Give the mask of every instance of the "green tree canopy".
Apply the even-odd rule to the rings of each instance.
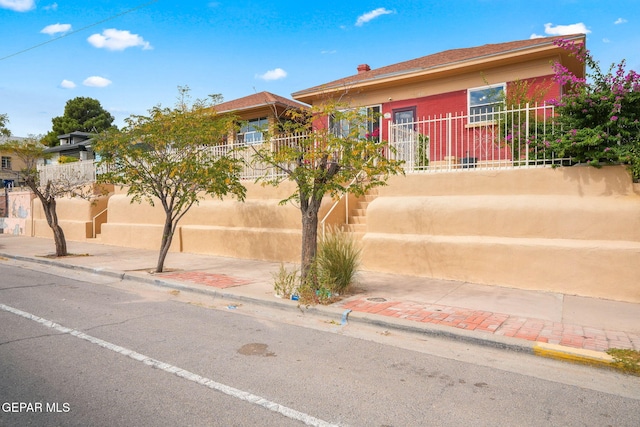
[[[8,116],[7,114],[0,114],[0,136],[10,136],[11,134],[10,130],[6,127],[9,121]]]
[[[246,191],[240,180],[241,162],[231,157],[218,147],[225,139],[233,124],[233,117],[216,115],[209,102],[198,100],[190,106],[184,101],[189,88],[179,88],[182,96],[175,109],[158,106],[151,109],[148,116],[134,115],[125,120],[127,126],[121,131],[113,129],[102,133],[95,138],[94,150],[101,155],[100,164],[107,166],[107,172],[98,176],[101,182],[117,184],[128,188],[127,194],[132,197],[132,203],[144,200],[154,207],[156,203],[161,204],[165,214],[165,220],[156,272],[162,272],[166,257],[179,221],[205,194],[221,198],[229,193],[243,201]]]
[[[64,115],[52,118],[53,129],[43,138],[43,143],[49,146],[56,146],[58,143],[58,136],[76,131],[85,132],[98,133],[114,127],[112,125],[114,120],[113,116],[103,108],[98,100],[87,97],[77,97],[66,102]]]

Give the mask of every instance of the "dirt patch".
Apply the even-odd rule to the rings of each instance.
[[[243,346],[236,351],[240,354],[248,356],[276,357],[275,353],[268,351],[268,347],[266,344],[258,343],[251,343]]]
[[[60,259],[76,257],[85,257],[92,256],[89,254],[68,254],[65,256],[58,256],[55,254],[48,254],[44,255],[36,255],[36,257],[46,258],[51,259]]]

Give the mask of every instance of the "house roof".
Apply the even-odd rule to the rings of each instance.
[[[280,107],[287,109],[291,108],[296,109],[305,109],[309,107],[306,105],[290,99],[265,91],[219,104],[214,107],[217,113],[235,112],[263,107],[269,107],[273,106]]]
[[[88,139],[77,143],[71,144],[58,145],[53,147],[46,148],[43,152],[50,153],[70,151],[74,152],[75,151],[86,151],[88,146],[89,148],[92,144],[94,139]]]
[[[308,101],[313,95],[323,92],[329,92],[342,89],[346,87],[374,85],[384,81],[401,79],[451,68],[461,68],[474,62],[483,62],[495,60],[502,56],[508,55],[515,56],[541,50],[558,49],[553,42],[560,39],[581,41],[584,43],[584,34],[530,39],[494,44],[488,44],[476,47],[453,49],[394,64],[370,70],[367,64],[363,64],[358,67],[359,73],[354,75],[296,92],[292,94],[292,98]]]
[[[58,139],[62,139],[69,138],[73,136],[82,136],[88,138],[89,138],[95,135],[95,133],[77,131],[73,131],[68,134],[58,135]]]

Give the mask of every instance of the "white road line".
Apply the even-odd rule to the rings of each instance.
[[[289,418],[300,421],[311,426],[334,427],[338,426],[306,414],[268,400],[256,395],[222,384],[172,365],[146,356],[137,352],[86,334],[80,331],[66,327],[54,322],[0,303],[0,309],[33,321],[62,333],[71,335],[143,363],[150,366],[199,384],[241,400],[260,406]]]

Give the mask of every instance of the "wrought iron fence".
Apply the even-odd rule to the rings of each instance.
[[[389,123],[386,137],[392,150],[384,150],[388,157],[403,161],[406,173],[429,171],[452,171],[479,168],[508,168],[563,164],[571,159],[558,158],[549,148],[549,142],[557,130],[554,120],[555,111],[553,106],[545,105],[525,106],[492,113],[492,121],[480,121],[478,116],[451,113],[437,117],[429,117],[413,122]],[[277,137],[256,143],[239,143],[208,146],[214,156],[230,156],[243,160],[242,179],[254,180],[263,176],[278,176],[284,173],[281,168],[257,160],[254,154],[258,148],[268,148],[274,152],[285,147],[301,147],[312,135],[297,134]],[[74,163],[39,167],[41,180],[61,178],[94,181],[100,170],[96,171],[95,162],[83,161]],[[283,168],[293,169],[295,164],[282,164]]]
[[[395,148],[395,153],[391,150],[388,156],[404,161],[404,168],[407,173],[422,171],[457,170],[476,168],[506,168],[561,164],[569,159],[558,158],[549,148],[549,142],[557,130],[554,120],[555,114],[554,107],[549,105],[531,106],[527,104],[523,107],[517,107],[492,113],[492,121],[480,121],[480,115],[448,114],[437,117],[429,117],[413,122],[389,123],[388,132],[389,145]]]

